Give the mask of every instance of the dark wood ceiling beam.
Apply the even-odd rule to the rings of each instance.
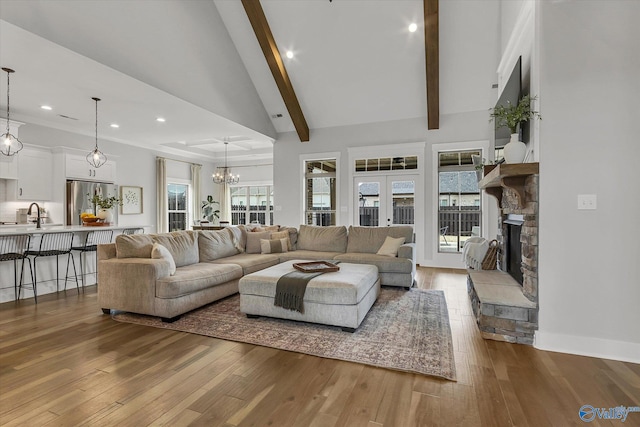
[[[426,77],[427,107],[428,129],[439,129],[439,27],[438,0],[423,0],[426,61]]]
[[[259,0],[241,0],[244,8],[274,78],[301,142],[305,142],[309,141],[309,129],[305,118],[290,80],[274,38]]]

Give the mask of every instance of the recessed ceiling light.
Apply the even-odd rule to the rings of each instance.
[[[286,53],[286,57],[290,59],[292,59],[294,55],[295,54],[291,51],[287,51]]]
[[[113,123],[109,125],[111,126],[109,127],[115,128],[119,128],[119,125],[117,123]]]
[[[415,23],[411,23],[409,26],[409,31],[411,32],[415,32],[417,29],[417,24]]]
[[[166,121],[165,119],[161,117],[157,117],[156,120],[158,122],[162,122],[162,123]]]
[[[41,105],[40,109],[41,107],[41,109],[49,111],[52,110],[52,107],[47,105]]]

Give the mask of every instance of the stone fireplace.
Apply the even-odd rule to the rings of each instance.
[[[498,261],[497,270],[469,270],[468,283],[468,291],[479,328],[484,338],[517,343],[532,344],[535,331],[538,327],[538,163],[528,163],[526,164],[502,164],[486,174],[478,185],[497,199],[500,210],[498,221]]]

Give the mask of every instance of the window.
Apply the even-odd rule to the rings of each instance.
[[[272,186],[244,186],[242,187],[233,187],[230,189],[231,195],[231,223],[234,225],[253,223],[257,222],[263,225],[269,225],[273,224],[273,191]]]
[[[307,225],[314,225],[323,226],[336,225],[336,171],[337,159],[326,159],[324,160],[313,160],[305,161],[305,217]]]
[[[188,184],[168,183],[168,213],[169,219],[168,224],[169,231],[186,230],[189,223],[190,214],[189,209],[190,187]]]
[[[481,223],[481,194],[471,156],[481,154],[480,150],[471,150],[467,151],[451,151],[438,153],[438,183],[439,187],[438,216],[439,252],[460,252],[466,240],[473,234],[477,234]]]
[[[383,171],[402,170],[416,170],[418,167],[418,160],[417,156],[407,156],[403,157],[389,157],[383,158],[361,159],[357,159],[355,162],[355,171],[358,172]]]

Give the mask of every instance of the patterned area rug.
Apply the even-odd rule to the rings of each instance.
[[[164,323],[158,318],[130,313],[118,312],[113,315],[114,320],[198,334],[228,340],[253,344],[328,358],[336,359],[455,380],[456,376],[451,333],[445,297],[441,290],[431,290],[382,288],[380,296],[358,329],[353,333],[344,332],[337,327],[269,318],[249,319],[239,311],[239,293],[188,313],[174,323]]]

